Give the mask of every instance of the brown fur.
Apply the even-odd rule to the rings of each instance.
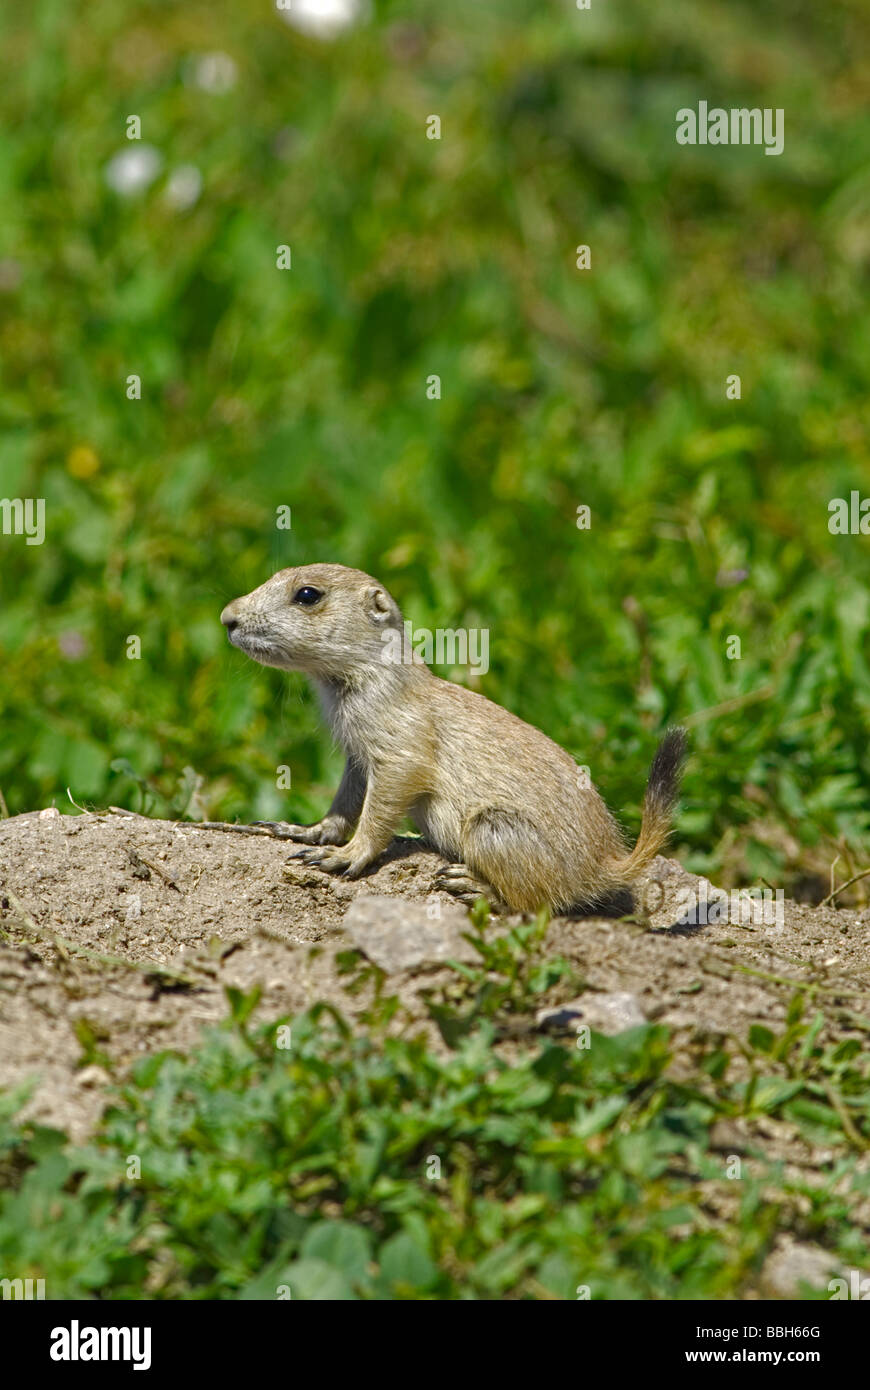
[[[356,878],[385,850],[405,815],[451,863],[441,874],[442,885],[466,900],[487,892],[512,910],[533,911],[544,905],[556,911],[587,905],[628,887],[664,844],[674,806],[686,738],[680,729],[667,734],[652,764],[639,839],[630,853],[621,832],[596,789],[584,786],[575,761],[538,730],[476,693],[436,677],[407,646],[400,661],[386,659],[388,638],[403,632],[401,611],[382,585],[364,573],[338,565],[317,564],[280,571],[255,591],[230,603],[220,616],[234,645],[262,664],[304,672],[312,679],[333,732],[348,758],[337,794],[324,819],[313,826],[284,826],[283,833],[312,847],[300,855],[324,868]],[[303,606],[293,598],[307,585],[323,595],[312,606]]]

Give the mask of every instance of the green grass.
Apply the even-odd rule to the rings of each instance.
[[[565,744],[635,829],[647,763],[664,724],[689,719],[694,751],[677,845],[694,867],[736,878],[819,885],[836,853],[864,868],[869,822],[868,538],[828,533],[828,500],[869,489],[867,288],[870,125],[860,73],[870,25],[864,4],[707,3],[595,5],[510,0],[496,9],[448,0],[374,4],[372,19],[327,44],[300,35],[275,16],[224,2],[126,6],[93,0],[85,27],[61,0],[0,18],[6,72],[1,97],[0,496],[46,498],[49,530],[43,547],[0,536],[0,787],[12,813],[55,802],[144,804],[158,814],[298,818],[322,811],[337,768],[304,687],[228,651],[217,617],[223,604],[285,564],[326,558],[375,571],[419,626],[489,628],[492,666],[479,687]],[[674,112],[699,100],[784,108],[786,152],[676,145]],[[122,199],[104,181],[132,113],[165,162],[156,183],[138,198]],[[218,49],[236,62],[237,83],[220,94],[190,80],[199,56]],[[181,213],[163,197],[169,172],[192,162],[204,176],[200,200]],[[725,400],[725,377],[741,374],[742,400]],[[576,270],[574,247],[592,246],[592,270]],[[292,766],[293,794],[276,789],[280,765]],[[424,138],[429,114],[442,116],[442,140]],[[125,398],[128,374],[142,376],[142,400]],[[275,269],[278,245],[292,246],[292,270]],[[278,506],[292,507],[292,530],[275,529]],[[593,508],[590,531],[574,525],[579,504]],[[441,400],[425,396],[430,374],[441,376]],[[126,658],[128,636],[141,637],[141,660]]]

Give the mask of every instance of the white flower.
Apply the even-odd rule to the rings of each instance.
[[[164,193],[165,201],[176,209],[182,211],[192,206],[199,198],[202,187],[202,176],[198,168],[191,164],[183,164],[174,169],[168,177]]]
[[[216,51],[202,55],[194,62],[190,71],[192,84],[212,94],[222,94],[232,89],[237,79],[237,65],[227,53]]]
[[[151,145],[135,142],[115,155],[105,167],[104,174],[106,182],[113,191],[124,197],[134,196],[146,190],[157,176],[162,164],[162,157],[158,150]]]
[[[324,39],[330,39],[349,26],[360,16],[363,10],[363,0],[276,0],[276,7],[284,20],[302,32]]]

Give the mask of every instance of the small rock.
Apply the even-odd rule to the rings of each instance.
[[[787,1237],[783,1237],[765,1262],[760,1276],[764,1292],[769,1296],[790,1299],[799,1298],[802,1282],[816,1290],[826,1290],[831,1279],[841,1274],[836,1256],[816,1246],[799,1244]]]
[[[431,964],[440,964],[450,959],[472,962],[479,960],[478,955],[461,934],[470,930],[467,914],[457,906],[439,904],[440,912],[436,918],[425,905],[383,895],[363,895],[355,898],[345,914],[343,925],[354,945],[389,975]]]
[[[91,1064],[83,1068],[76,1076],[77,1084],[82,1087],[89,1087],[104,1086],[110,1084],[111,1078],[105,1069],[95,1064]]]
[[[59,810],[55,807],[48,807],[43,809],[38,813],[38,817],[40,820],[47,819],[52,819],[60,816]]]
[[[574,1030],[581,1024],[585,1024],[597,1032],[612,1036],[647,1022],[636,996],[629,993],[588,993],[557,1008],[540,1010],[536,1016],[536,1027],[547,1031]]]
[[[653,929],[669,928],[686,920],[687,912],[698,900],[707,901],[714,899],[717,891],[709,882],[687,871],[678,861],[657,856],[636,882],[633,889],[637,914]],[[691,923],[692,914],[690,909],[688,915]]]
[[[125,924],[129,925],[141,918],[142,914],[142,900],[140,894],[124,894],[120,900],[120,906],[125,909]]]

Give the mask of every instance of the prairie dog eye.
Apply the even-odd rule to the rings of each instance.
[[[304,586],[297,590],[293,597],[293,602],[305,606],[313,606],[322,596],[322,592],[311,586]]]

